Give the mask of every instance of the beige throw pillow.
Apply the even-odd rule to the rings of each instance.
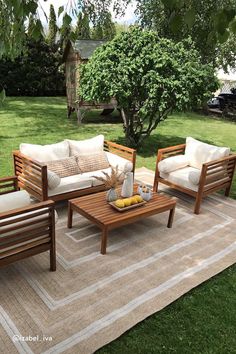
[[[102,170],[110,167],[106,154],[102,151],[103,152],[95,153],[94,153],[90,155],[79,156],[77,157],[77,161],[79,168],[79,169],[82,173],[100,170]]]
[[[79,168],[77,164],[76,158],[73,156],[71,157],[54,161],[50,161],[46,162],[46,164],[49,170],[52,171],[57,174],[60,178],[67,177],[73,175],[79,174],[80,173]]]

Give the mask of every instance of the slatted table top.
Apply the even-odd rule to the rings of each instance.
[[[106,200],[106,192],[101,192],[89,195],[70,200],[69,202],[71,208],[100,226],[109,226],[113,227],[127,223],[127,221],[134,221],[139,219],[145,217],[160,213],[174,208],[176,203],[174,199],[168,197],[162,194],[154,193],[152,199],[142,206],[122,212],[115,210]],[[137,189],[137,185],[134,185],[134,195]]]

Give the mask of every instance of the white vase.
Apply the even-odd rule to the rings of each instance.
[[[125,179],[123,183],[121,192],[121,196],[125,198],[131,197],[133,194],[133,172],[127,172],[125,176]]]

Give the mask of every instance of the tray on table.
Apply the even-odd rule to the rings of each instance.
[[[120,212],[122,212],[132,209],[145,205],[147,202],[145,201],[141,201],[143,202],[138,203],[128,206],[121,208],[117,207],[115,204],[115,202],[110,202],[109,204],[115,209]]]

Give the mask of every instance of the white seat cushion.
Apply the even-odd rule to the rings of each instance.
[[[189,162],[187,157],[184,155],[176,155],[178,156],[173,156],[165,159],[159,162],[158,165],[158,170],[163,173],[169,173],[178,169],[181,168],[188,166]]]
[[[70,157],[69,156],[69,145],[68,141],[63,141],[55,144],[43,145],[28,144],[24,143],[20,144],[20,151],[25,155],[37,161],[44,162],[57,160]]]
[[[168,174],[167,174],[160,172],[160,176],[170,182],[183,187],[196,191],[198,190],[198,186],[194,185],[189,179],[189,173],[196,170],[195,168],[191,167],[188,166],[171,172]]]
[[[0,213],[19,208],[22,208],[27,206],[31,204],[30,195],[24,190],[20,191],[18,191],[1,195],[0,196]]]
[[[74,175],[62,178],[61,179],[60,185],[53,189],[49,189],[48,192],[48,197],[68,192],[82,189],[91,187],[92,185],[92,179],[85,176],[83,176],[87,174],[76,174],[78,175]]]
[[[73,140],[65,140],[69,143],[70,151],[70,155],[73,156],[86,155],[90,155],[94,153],[99,153],[97,152],[103,151],[104,143],[104,137],[103,135],[99,135],[93,138],[79,141]]]
[[[207,144],[187,136],[186,141],[185,155],[189,161],[189,165],[196,168],[201,169],[203,164],[207,162],[213,161],[227,156],[230,154],[230,149],[226,147],[218,147],[213,145]]]
[[[109,152],[106,152],[106,153],[108,160],[109,163],[114,169],[117,165],[120,172],[130,172],[133,170],[133,166],[132,162],[117,155]]]

